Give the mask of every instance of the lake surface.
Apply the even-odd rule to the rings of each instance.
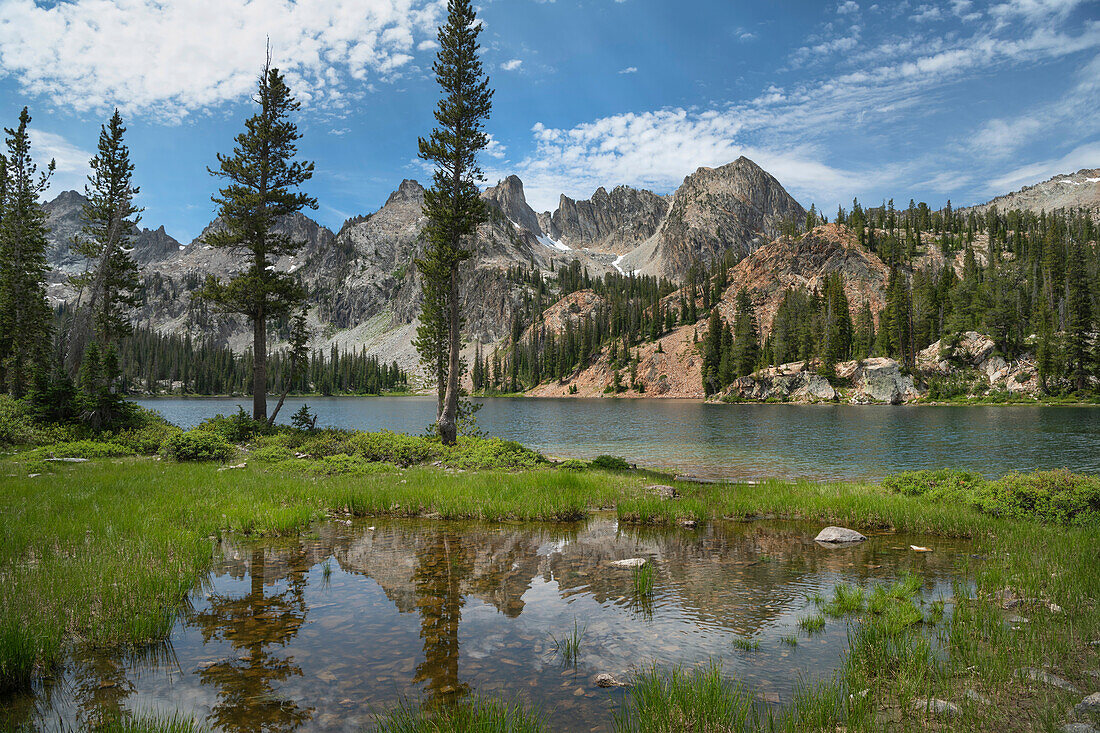
[[[486,398],[476,420],[487,434],[516,440],[553,456],[587,458],[606,453],[621,456],[639,465],[709,478],[754,479],[771,478],[874,479],[902,470],[949,467],[976,470],[994,477],[1015,470],[1065,468],[1084,473],[1100,473],[1100,407],[974,406],[729,405],[680,400]],[[356,398],[288,399],[280,416],[286,420],[305,402],[320,416],[319,425],[366,430],[386,429],[420,435],[434,419],[435,398],[404,397]],[[233,414],[239,404],[250,410],[249,399],[156,398],[138,401],[187,428],[216,413]]]
[[[818,613],[808,594],[830,595],[839,581],[870,587],[912,571],[924,577],[923,600],[949,598],[957,567],[971,561],[966,542],[880,533],[857,546],[826,548],[811,541],[821,525],[785,522],[713,523],[704,528],[622,528],[607,516],[572,525],[518,525],[409,520],[330,522],[297,539],[257,542],[224,541],[215,571],[190,597],[165,644],[130,656],[77,648],[61,676],[31,696],[0,702],[0,714],[48,730],[82,727],[111,712],[180,712],[224,731],[358,731],[403,699],[451,702],[474,692],[522,701],[548,712],[554,730],[607,730],[628,692],[596,688],[592,676],[606,671],[621,678],[652,665],[720,664],[724,674],[743,681],[762,706],[789,704],[799,683],[827,679],[837,670],[847,649],[847,620],[830,618],[823,632],[809,635],[798,628],[799,617]],[[612,567],[612,560],[645,557],[655,568],[654,592],[647,599],[634,593],[630,571]],[[575,623],[584,630],[576,665],[564,663],[552,641],[571,632]],[[736,639],[757,640],[757,651],[738,650]],[[932,553],[911,552],[910,543],[930,546]],[[794,648],[781,640],[792,635],[799,640]]]

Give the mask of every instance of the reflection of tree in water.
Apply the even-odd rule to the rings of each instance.
[[[415,682],[427,682],[427,688],[434,703],[450,702],[467,693],[468,685],[459,682],[459,627],[464,600],[460,583],[473,571],[468,551],[459,537],[439,531],[417,550],[417,566],[413,576],[417,608],[421,618],[421,637],[423,641],[424,661],[417,667]]]
[[[272,647],[284,646],[297,634],[307,615],[304,571],[292,561],[287,576],[289,586],[286,592],[265,596],[265,560],[263,548],[255,548],[252,553],[250,568],[251,588],[248,594],[240,598],[218,595],[211,596],[209,608],[194,614],[189,623],[200,628],[205,644],[214,639],[225,639],[238,654],[199,671],[202,683],[218,686],[218,703],[213,706],[210,722],[218,729],[241,732],[294,730],[311,717],[314,708],[302,708],[292,700],[278,696],[275,689],[276,683],[303,674],[291,657],[272,653]]]
[[[74,656],[74,667],[75,693],[79,703],[82,728],[93,729],[109,720],[122,719],[125,715],[124,701],[135,691],[133,685],[127,677],[124,659],[117,654],[103,653],[92,650],[88,653]]]

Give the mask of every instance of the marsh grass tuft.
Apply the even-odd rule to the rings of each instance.
[[[651,562],[647,562],[639,567],[632,568],[632,584],[635,596],[640,598],[649,596],[653,593],[654,583],[654,570]]]
[[[582,642],[587,629],[587,625],[581,626],[575,617],[572,631],[568,632],[560,638],[551,633],[551,640],[555,653],[560,656],[564,665],[571,666],[576,666]]]
[[[732,683],[722,679],[719,666],[712,664],[703,668],[687,670],[678,667],[666,672],[655,666],[637,675],[629,696],[622,709],[615,717],[615,730],[621,733],[654,733],[666,731],[733,731],[756,730],[761,722],[761,717],[751,697],[741,683]]]
[[[541,713],[518,703],[510,703],[491,697],[474,696],[452,704],[427,704],[413,705],[406,700],[401,702],[396,709],[387,715],[376,717],[374,726],[370,729],[379,733],[442,733],[446,731],[474,731],[478,733],[543,733],[549,729]]]
[[[823,606],[822,610],[827,615],[837,618],[862,611],[864,607],[864,592],[862,588],[847,584],[838,584],[834,589],[834,595],[831,601]]]
[[[732,642],[734,647],[742,651],[751,652],[759,651],[760,645],[759,640],[743,637],[735,637]]]
[[[822,631],[825,626],[825,618],[821,615],[815,615],[811,616],[806,616],[798,618],[798,626],[809,634],[813,634]]]

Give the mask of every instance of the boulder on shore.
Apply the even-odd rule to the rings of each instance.
[[[815,538],[816,542],[828,544],[842,544],[857,543],[865,541],[868,538],[856,531],[842,527],[830,526],[822,530]]]
[[[901,366],[892,358],[876,357],[857,362],[846,362],[836,366],[837,376],[850,378],[853,386],[852,403],[881,403],[895,405],[919,397],[920,393],[916,387],[912,376],[901,373]]]

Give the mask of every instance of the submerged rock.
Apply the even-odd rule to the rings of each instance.
[[[631,569],[640,567],[646,564],[647,561],[643,558],[631,558],[622,560],[612,561],[610,564],[614,567]]]
[[[1064,679],[1037,668],[1022,668],[1015,671],[1015,675],[1020,678],[1035,682],[1040,682],[1069,692],[1080,693],[1080,690],[1070,682]]]
[[[597,687],[605,688],[626,687],[630,684],[619,680],[611,674],[607,673],[601,673],[596,675],[593,681]]]
[[[952,703],[944,700],[932,698],[933,699],[918,699],[913,701],[912,708],[917,711],[925,711],[939,716],[948,717],[956,716],[959,712],[959,708]]]
[[[830,526],[822,530],[815,538],[815,542],[830,544],[845,544],[862,542],[868,539],[860,533],[850,529],[834,526]]]

